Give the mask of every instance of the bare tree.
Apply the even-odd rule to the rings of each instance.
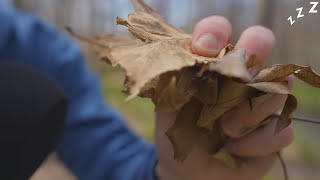
[[[13,3],[15,6],[21,8],[19,7],[23,7],[24,3],[23,2],[25,1],[21,0],[13,0]]]
[[[168,13],[168,7],[169,3],[168,5],[168,0],[156,0],[156,8],[159,13],[164,17],[166,17]]]
[[[24,0],[13,0],[10,2],[12,2],[14,6],[20,9],[29,10],[31,10],[29,11],[35,10],[34,4],[35,4],[32,0],[32,2],[29,0],[30,1]]]
[[[276,3],[275,0],[260,0],[258,10],[257,23],[258,23],[265,26],[269,28],[272,28],[273,18],[274,17],[272,13],[275,3]]]

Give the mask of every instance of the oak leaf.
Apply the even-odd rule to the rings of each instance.
[[[298,104],[297,100],[294,96],[290,94],[287,99],[285,103],[285,105],[281,114],[277,122],[276,129],[275,128],[275,133],[278,133],[290,125],[292,120],[292,114],[297,108]]]

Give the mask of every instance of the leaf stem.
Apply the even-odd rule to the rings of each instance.
[[[284,180],[289,180],[289,177],[287,169],[285,162],[280,153],[281,152],[277,152],[277,155],[280,161],[283,171],[284,176]]]

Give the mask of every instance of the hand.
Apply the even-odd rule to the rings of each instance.
[[[173,159],[173,149],[165,133],[168,128],[173,124],[176,114],[156,113],[156,147],[159,159],[156,169],[160,179],[171,180],[231,180],[235,179],[240,180],[254,180],[261,179],[268,171],[272,166],[276,158],[276,153],[291,143],[293,139],[293,132],[291,126],[285,129],[277,135],[273,134],[275,127],[275,120],[266,126],[255,131],[246,136],[242,136],[243,130],[247,128],[253,127],[261,122],[280,109],[286,99],[287,95],[274,95],[255,110],[251,112],[247,103],[241,104],[224,115],[221,119],[222,128],[227,135],[232,139],[227,143],[226,147],[229,152],[237,156],[248,158],[248,163],[246,167],[235,169],[227,167],[216,160],[212,161],[207,153],[196,147],[183,163],[177,162]],[[193,51],[199,55],[208,56],[215,56],[228,42],[232,34],[232,29],[230,23],[225,18],[217,16],[212,16],[204,19],[197,24],[193,36]],[[249,28],[243,32],[235,47],[245,49],[247,54],[247,59],[251,54],[256,54],[264,64],[271,54],[275,46],[275,37],[271,31],[261,26],[255,26]],[[250,69],[251,75],[256,75],[259,71],[261,66]],[[291,85],[292,79],[288,78]]]

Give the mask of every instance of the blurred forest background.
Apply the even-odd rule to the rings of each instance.
[[[320,3],[317,7],[318,13],[314,14],[308,14],[311,7],[309,0],[197,0],[145,0],[173,24],[191,33],[196,22],[209,15],[222,15],[227,17],[232,23],[234,30],[233,43],[235,43],[242,31],[252,25],[260,24],[271,28],[276,35],[278,43],[269,64],[280,63],[293,63],[310,65],[320,73]],[[132,10],[129,0],[7,0],[7,2],[39,16],[62,31],[65,26],[69,26],[77,32],[81,34],[90,36],[103,33],[127,33],[125,28],[114,25],[116,16],[125,18]],[[125,97],[121,92],[123,77],[122,70],[118,68],[112,69],[105,64],[99,61],[91,54],[87,52],[88,62],[94,70],[101,76],[103,88],[107,101],[123,113],[131,126],[140,134],[148,140],[152,140],[154,120],[152,103],[148,100],[139,98],[128,103],[124,102]],[[293,122],[296,133],[296,138],[294,143],[283,152],[288,168],[291,180],[299,180],[304,179],[315,180],[320,178],[320,126],[298,122]],[[320,118],[320,90],[307,86],[297,80],[294,92],[298,97],[300,103],[297,115]],[[33,180],[67,180],[76,179],[63,166],[53,154],[34,176]],[[282,179],[282,173],[278,163],[270,174],[266,176],[265,180]],[[298,7],[304,7],[304,17],[296,20]],[[292,27],[287,19],[291,15],[296,21]]]

